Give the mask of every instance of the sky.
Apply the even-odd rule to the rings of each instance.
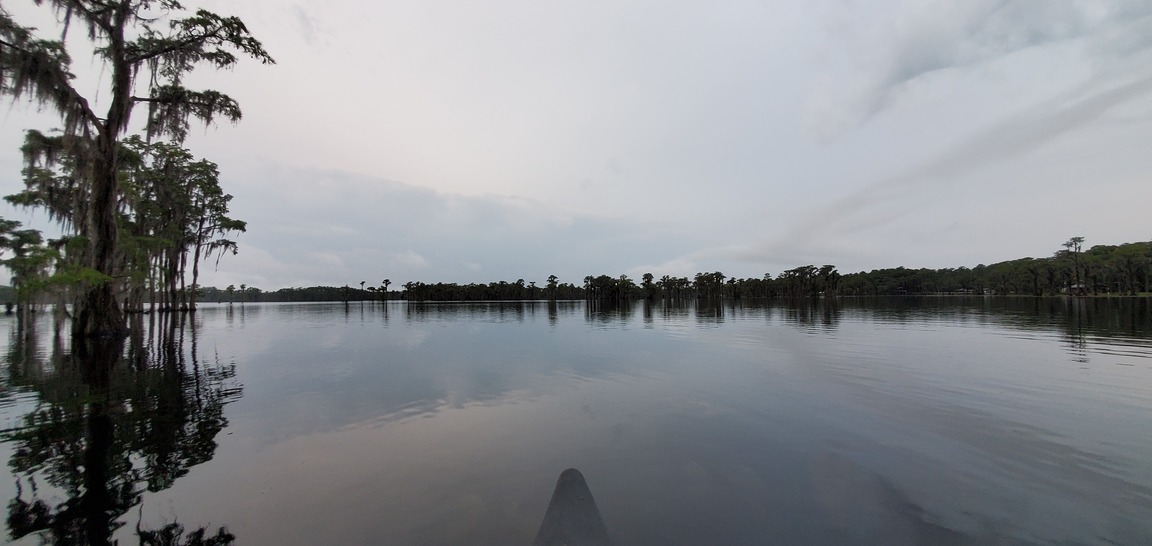
[[[236,254],[208,264],[200,283],[264,288],[410,281],[467,283],[522,279],[543,285],[549,274],[579,285],[585,275],[692,275],[703,270],[754,278],[807,264],[835,264],[842,273],[889,267],[953,267],[1051,255],[1071,236],[1084,236],[1086,246],[1152,240],[1152,3],[1145,0],[1044,0],[580,1],[188,0],[184,4],[241,17],[278,63],[243,62],[228,72],[201,68],[185,84],[220,90],[238,99],[245,115],[240,123],[194,128],[185,146],[219,165],[233,216],[249,222]],[[0,103],[0,194],[21,189],[19,147],[24,130],[59,127],[58,117],[33,105]],[[14,19],[59,35],[50,13],[29,1],[3,0]],[[97,98],[107,75],[90,57],[73,53],[78,86]],[[0,216],[48,229],[44,214],[3,206]],[[69,40],[83,52],[80,31]]]

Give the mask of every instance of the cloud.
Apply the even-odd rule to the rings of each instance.
[[[753,242],[716,248],[716,252],[734,259],[758,262],[806,263],[827,260],[827,256],[858,257],[862,255],[839,243],[882,231],[888,225],[931,208],[931,201],[941,194],[941,189],[969,179],[972,174],[1002,166],[1039,149],[1068,134],[1083,129],[1106,113],[1138,99],[1147,99],[1152,92],[1152,77],[1144,76],[1104,90],[1088,85],[999,122],[973,135],[934,159],[895,176],[881,179],[835,199],[829,204],[808,212],[802,221],[783,231],[766,235]],[[1013,182],[1000,173],[1000,193]]]
[[[818,77],[807,101],[809,126],[823,137],[832,137],[869,119],[893,105],[910,86],[936,74],[988,64],[1031,49],[1083,41],[1095,63],[1106,64],[1116,56],[1128,56],[1152,47],[1148,32],[1152,3],[1128,0],[1077,2],[1057,2],[1045,0],[974,0],[962,2],[913,0],[907,2],[897,1],[888,10],[869,3],[860,5],[872,13],[838,12],[839,17],[856,19],[856,28],[872,28],[871,33],[846,36],[839,44],[847,60]]]
[[[1147,96],[1152,87],[1152,78],[1143,78],[1100,92],[1091,92],[1086,96],[1066,96],[1005,120],[965,141],[946,154],[903,175],[880,181],[839,199],[831,208],[820,215],[822,219],[802,226],[800,233],[810,233],[819,226],[828,225],[826,217],[849,223],[855,229],[862,223],[854,216],[867,213],[881,203],[891,203],[896,193],[911,191],[929,191],[933,185],[950,183],[966,173],[1001,162],[1031,151],[1098,118],[1109,110],[1130,100]],[[863,225],[876,225],[877,218],[871,217]]]
[[[317,34],[317,23],[316,19],[307,8],[300,4],[294,4],[291,8],[301,36],[305,42],[310,44],[314,42]]]
[[[309,259],[313,262],[328,268],[338,269],[344,267],[344,262],[340,255],[330,252],[312,252],[308,254]]]
[[[577,282],[588,274],[620,274],[636,263],[653,263],[674,255],[681,244],[699,244],[699,239],[671,225],[581,215],[515,196],[465,196],[443,193],[367,176],[328,170],[290,167],[284,164],[247,160],[220,166],[228,175],[221,183],[234,195],[232,215],[250,222],[248,231],[239,238],[240,253],[221,262],[220,271],[206,274],[202,285],[226,284],[261,278],[266,290],[287,286],[343,285],[371,278],[391,278],[397,285],[409,280],[428,282],[487,282],[520,278],[541,282],[553,273],[561,277],[561,282]],[[247,254],[249,245],[260,250],[254,257]]]
[[[419,254],[411,250],[408,250],[401,253],[394,255],[392,261],[394,265],[406,268],[423,268],[429,265],[427,260]]]

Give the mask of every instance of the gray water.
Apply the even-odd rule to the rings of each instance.
[[[227,530],[241,544],[531,544],[558,474],[570,466],[582,470],[616,544],[1152,544],[1152,310],[1147,299],[923,298],[782,304],[644,304],[602,309],[579,302],[428,304],[208,304],[182,325],[178,317],[139,317],[147,333],[125,343],[126,358],[95,380],[53,335],[47,312],[20,332],[11,316],[0,319],[0,332],[9,332],[0,375],[0,459],[0,498],[9,503],[6,538],[21,543],[97,541],[101,532],[126,545],[152,530]]]

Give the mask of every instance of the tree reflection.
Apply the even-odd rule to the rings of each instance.
[[[631,300],[589,300],[585,302],[585,320],[592,325],[596,323],[605,324],[616,322],[623,324],[628,322],[631,318],[633,309]]]
[[[16,428],[0,433],[0,440],[14,446],[9,465],[17,480],[17,496],[8,504],[8,529],[12,540],[38,533],[42,542],[52,544],[110,544],[129,509],[140,504],[144,493],[165,490],[194,466],[211,460],[216,448],[215,436],[227,425],[222,406],[240,397],[233,365],[202,365],[197,356],[195,326],[182,314],[150,315],[147,329],[140,315],[128,341],[89,340],[66,352],[57,337],[46,352],[31,320],[17,328],[11,337],[7,358],[9,387],[36,393],[38,400]],[[182,525],[173,523],[156,530],[135,528],[141,544],[230,544],[234,538],[222,527],[213,534],[202,528],[186,533]],[[45,499],[67,499],[54,505]]]
[[[235,536],[222,527],[217,529],[216,534],[208,536],[205,528],[196,529],[186,535],[184,527],[177,523],[171,523],[159,529],[152,531],[136,528],[137,535],[142,546],[222,546],[234,544]]]
[[[725,321],[726,309],[725,301],[720,299],[697,299],[695,316],[698,324],[721,324]]]

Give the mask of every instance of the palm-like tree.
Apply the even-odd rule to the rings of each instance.
[[[558,277],[555,275],[550,275],[547,279],[547,283],[546,287],[549,295],[549,300],[556,300],[556,292],[558,288]]]
[[[1080,258],[1082,246],[1085,238],[1079,236],[1071,238],[1061,246],[1064,246],[1071,257],[1073,262],[1074,276],[1077,290],[1082,294],[1084,290],[1081,279],[1081,269]]]

